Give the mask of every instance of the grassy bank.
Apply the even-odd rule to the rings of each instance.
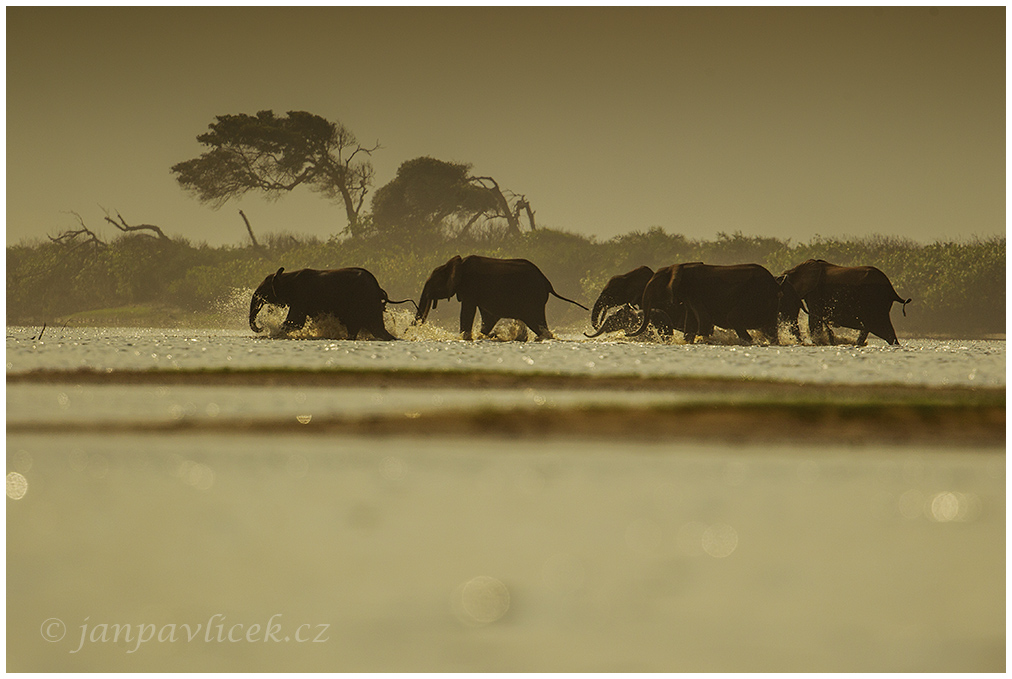
[[[893,314],[899,336],[981,337],[1005,332],[1005,237],[921,244],[895,238],[817,239],[804,243],[720,233],[715,240],[693,240],[658,229],[631,233],[602,241],[570,233],[545,229],[507,240],[434,240],[419,247],[381,238],[322,241],[314,238],[272,237],[262,247],[194,245],[182,239],[160,240],[144,236],[125,236],[106,245],[82,243],[23,243],[7,248],[7,324],[12,325],[72,325],[174,327],[245,327],[242,311],[253,288],[276,269],[364,267],[373,272],[392,298],[416,297],[431,270],[457,253],[529,258],[542,269],[559,292],[590,305],[609,277],[644,264],[655,268],[682,261],[702,261],[714,264],[757,262],[776,274],[809,258],[822,258],[841,265],[875,265],[887,273],[901,296],[914,298],[905,317]],[[556,311],[554,325],[577,325],[587,320],[585,311],[564,305]]]

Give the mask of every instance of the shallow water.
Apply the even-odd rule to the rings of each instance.
[[[451,333],[426,325],[412,340],[391,342],[314,339],[270,339],[235,330],[177,330],[102,328],[48,329],[41,340],[32,340],[38,328],[7,328],[7,373],[44,369],[144,370],[215,369],[252,370],[265,368],[490,371],[524,374],[538,373],[615,376],[694,376],[780,380],[811,383],[1005,386],[1005,341],[908,339],[898,348],[873,339],[868,346],[768,346],[694,345],[590,339],[577,334],[558,333],[558,338],[541,342],[463,341],[449,339]]]
[[[7,669],[21,671],[1004,671],[1005,658],[1005,460],[1001,450],[958,451],[881,446],[821,447],[543,441],[199,435],[27,435],[9,435],[7,530]]]
[[[1005,449],[835,444],[777,445],[597,440],[245,434],[48,433],[45,424],[296,417],[407,414],[451,409],[671,404],[690,397],[679,391],[278,386],[166,385],[156,379],[136,384],[17,383],[7,386],[7,421],[23,432],[7,435],[7,668],[29,671],[1005,671]],[[43,369],[146,370],[365,369],[583,375],[745,377],[822,384],[1005,386],[1005,342],[908,340],[900,347],[732,346],[589,340],[574,332],[546,342],[456,341],[447,330],[398,328],[406,342],[260,338],[242,330],[68,329],[7,328],[7,374]]]

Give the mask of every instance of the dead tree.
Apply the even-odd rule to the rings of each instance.
[[[521,231],[518,216],[510,207],[509,202],[503,194],[497,182],[491,177],[471,177],[470,179],[490,192],[495,202],[498,209],[497,215],[506,219],[509,227],[509,231],[514,235],[520,235]],[[487,186],[485,182],[491,183],[491,187]]]
[[[63,232],[57,236],[47,236],[51,241],[60,245],[69,246],[73,245],[68,252],[72,252],[78,248],[90,246],[97,250],[105,249],[108,245],[86,226],[81,216],[75,212],[70,212],[75,216],[81,228],[74,230],[68,230]],[[83,240],[77,241],[78,236],[86,236]]]
[[[142,234],[159,240],[165,242],[172,242],[158,226],[148,224],[134,225],[127,224],[121,215],[117,212],[116,216],[119,220],[117,221],[110,217],[109,212],[103,209],[106,213],[105,220],[121,231],[126,233],[137,232],[146,232]]]
[[[530,230],[535,232],[536,226],[534,216],[534,212],[531,208],[530,204],[526,199],[525,195],[521,195],[515,204],[515,211],[519,220],[519,213],[521,209],[525,210],[528,218]]]
[[[258,250],[262,248],[256,239],[253,232],[249,221],[243,211],[240,208],[239,213],[245,224],[250,237],[252,242],[253,247]]]

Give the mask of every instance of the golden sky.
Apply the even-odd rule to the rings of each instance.
[[[243,209],[258,233],[286,231],[327,236],[345,228],[344,210],[317,194],[299,190],[273,203],[252,195],[214,211],[179,189],[168,168],[203,151],[195,139],[219,114],[306,110],[349,127],[365,145],[382,144],[373,157],[377,188],[391,180],[401,162],[423,155],[474,165],[474,170],[529,198],[541,226],[606,237],[655,226],[707,240],[723,230],[807,241],[813,236],[898,235],[921,241],[1005,234],[1005,10],[1001,6],[978,8],[600,8],[10,8],[7,15],[7,243],[54,234],[77,223],[70,211],[110,238],[116,233],[102,224],[105,208],[129,222],[159,224],[167,233],[213,244],[240,243],[246,232],[237,210]]]

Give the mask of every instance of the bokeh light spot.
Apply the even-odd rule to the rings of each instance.
[[[459,598],[455,595],[454,608],[459,618],[465,623],[475,625],[484,625],[497,621],[505,615],[510,606],[510,594],[508,588],[499,580],[490,576],[477,576],[466,582],[459,589]]]
[[[710,526],[704,531],[701,540],[702,547],[705,552],[711,556],[717,558],[723,558],[731,555],[736,549],[738,545],[738,535],[735,529],[728,524],[718,523]]]
[[[21,474],[17,472],[8,472],[6,480],[6,488],[7,496],[14,500],[20,500],[26,495],[28,488],[28,483],[26,478]]]

